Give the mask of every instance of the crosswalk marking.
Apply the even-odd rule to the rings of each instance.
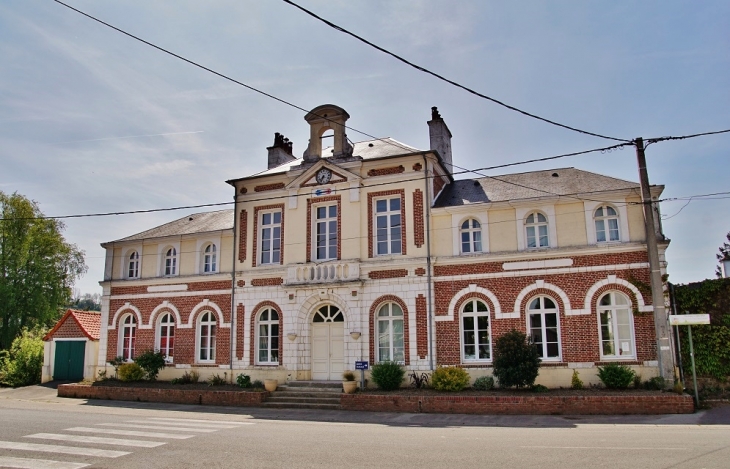
[[[76,455],[95,456],[100,457],[115,458],[129,454],[129,452],[82,447],[71,447],[65,446],[28,443],[5,441],[0,441],[0,449],[7,449],[56,453]]]
[[[252,425],[253,422],[226,421],[207,420],[199,419],[189,419],[167,418],[162,418],[159,417],[155,418],[151,418],[148,420],[157,421],[161,421],[175,423],[173,422],[186,423],[190,422],[193,423],[197,423],[221,425]]]
[[[31,459],[0,456],[0,467],[6,468],[29,469],[80,469],[89,466],[89,464],[38,459]]]
[[[61,441],[65,441],[85,443],[94,443],[114,445],[151,448],[160,446],[165,444],[165,442],[161,442],[137,440],[98,437],[78,435],[71,435],[44,433],[37,433],[39,434],[28,435],[24,436],[27,438],[46,439]]]
[[[221,429],[225,429],[240,428],[236,425],[232,425],[218,424],[214,425],[180,421],[178,422],[151,422],[147,420],[126,420],[126,422],[134,423],[155,424],[161,424],[168,425],[174,429],[181,428],[179,427],[187,425],[186,429],[187,428],[209,428],[217,430]]]
[[[217,431],[216,429],[198,428],[190,428],[178,427],[162,426],[146,425],[136,424],[114,423],[101,423],[96,425],[105,426],[109,426],[127,428],[137,428],[153,430],[164,430],[185,431],[190,432],[211,433]]]
[[[130,430],[123,430],[99,428],[83,427],[74,427],[65,429],[65,431],[90,432],[95,433],[108,434],[126,436],[133,436],[157,438],[184,439],[192,438],[196,435],[162,433],[156,432],[146,432]]]

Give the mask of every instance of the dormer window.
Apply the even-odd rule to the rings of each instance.
[[[171,247],[165,251],[164,260],[164,276],[173,276],[177,274],[177,252],[175,248]]]

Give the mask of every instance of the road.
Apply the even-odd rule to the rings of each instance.
[[[476,467],[563,468],[580,467],[605,468],[730,468],[730,406],[682,416],[565,417],[545,416],[487,416],[272,410],[67,399],[56,398],[54,390],[38,386],[19,390],[0,389],[0,467],[52,468],[56,469],[101,468],[274,468],[411,467],[415,468]]]

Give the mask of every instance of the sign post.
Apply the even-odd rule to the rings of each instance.
[[[356,370],[360,370],[361,372],[361,389],[364,390],[365,388],[365,384],[364,371],[369,369],[369,362],[367,361],[357,361],[356,360],[355,365]]]
[[[670,324],[675,326],[684,325],[688,326],[688,336],[692,371],[695,402],[696,406],[699,406],[699,402],[697,384],[694,352],[691,328],[691,325],[710,324],[710,319],[709,314],[686,314],[682,315],[669,315]]]

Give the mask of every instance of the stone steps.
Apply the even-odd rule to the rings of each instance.
[[[317,381],[291,381],[278,387],[276,391],[271,394],[263,404],[264,407],[275,408],[298,408],[305,409],[338,410],[340,407],[340,399],[342,392],[342,384],[339,382]]]

